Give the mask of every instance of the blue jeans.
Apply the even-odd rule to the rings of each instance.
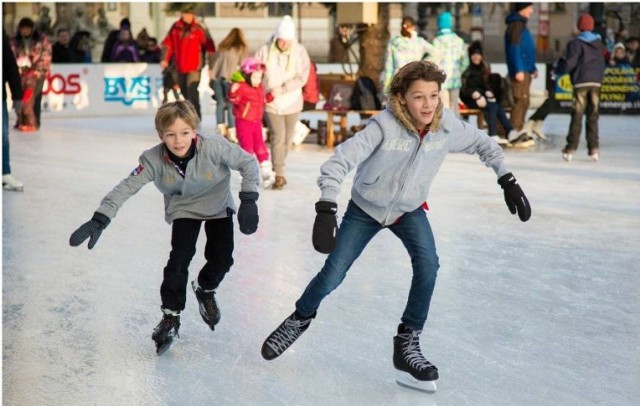
[[[497,120],[499,120],[507,134],[512,130],[511,124],[504,111],[501,105],[496,102],[488,102],[486,108],[488,119],[489,135],[497,135]]]
[[[10,147],[9,142],[9,118],[6,100],[3,97],[2,106],[2,165],[2,173],[3,175],[12,173],[11,172],[9,160],[9,151]]]
[[[235,119],[232,113],[232,107],[227,99],[230,87],[230,83],[225,80],[212,80],[212,88],[214,92],[214,97],[216,101],[216,120],[217,124],[225,124],[225,108],[227,115],[227,119],[226,123],[229,128],[235,128]]]
[[[410,255],[413,271],[413,275],[407,303],[401,320],[407,326],[421,331],[426,321],[435,284],[439,262],[436,251],[434,238],[425,212],[421,207],[404,215],[394,224],[388,227],[402,242]],[[296,304],[296,311],[303,316],[311,316],[318,308],[321,302],[326,296],[340,285],[353,262],[357,259],[371,239],[384,227],[358,207],[354,202],[350,201],[337,234],[335,249],[327,258],[321,271],[313,278]]]

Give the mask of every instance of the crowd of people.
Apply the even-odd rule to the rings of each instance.
[[[484,111],[490,137],[502,146],[526,148],[536,144],[534,138],[546,139],[542,129],[544,119],[554,108],[555,100],[549,97],[528,121],[525,116],[530,107],[532,80],[537,77],[535,40],[526,26],[534,10],[532,3],[512,3],[512,11],[506,18],[504,49],[508,73],[506,79],[492,72],[490,62],[485,59],[482,42],[465,43],[467,36],[454,29],[454,17],[446,10],[436,17],[437,31],[431,42],[418,34],[413,16],[402,17],[400,34],[389,40],[378,88],[386,106],[391,80],[401,67],[412,61],[425,60],[437,64],[446,74],[440,94],[441,103],[459,117],[459,108],[479,109]],[[252,56],[243,31],[238,28],[232,28],[217,47],[207,28],[198,20],[193,3],[185,3],[179,18],[161,41],[148,35],[144,28],[134,37],[130,19],[122,18],[118,28],[110,31],[106,37],[100,61],[104,63],[158,63],[163,70],[164,104],[172,91],[175,100],[185,99],[190,101],[202,120],[199,87],[202,68],[208,65],[210,84],[215,101],[217,132],[233,142],[248,145],[238,133],[236,118],[245,119],[248,113],[237,108],[239,101],[232,102],[230,92],[233,76],[242,79],[241,62]],[[268,161],[273,167],[264,169],[265,174],[275,172],[275,178],[266,177],[264,183],[281,190],[286,184],[285,161],[291,145],[300,139],[300,111],[314,109],[320,95],[315,66],[304,46],[297,40],[293,21],[287,16],[279,22],[273,35],[253,55],[265,65],[260,84],[269,98],[262,101],[262,126],[269,129],[270,148]],[[75,32],[63,26],[57,28],[54,43],[29,17],[20,20],[16,33],[9,40],[19,69],[23,94],[20,112],[14,127],[23,132],[37,131],[41,126],[40,111],[43,87],[52,64],[92,62],[91,33],[79,26]],[[613,41],[609,36],[603,40],[593,30],[592,17],[585,13],[576,24],[575,38],[599,47],[606,66],[640,66],[639,39],[618,33]],[[597,115],[598,85],[584,103],[578,103],[574,110],[570,134],[563,156],[569,162],[577,145],[575,133],[581,132],[580,119],[586,113],[590,155],[595,161],[599,158],[596,127]],[[566,65],[564,57],[558,64],[558,73],[584,69],[581,65]],[[582,76],[575,73],[571,75],[580,81]],[[599,63],[589,68],[600,69]]]

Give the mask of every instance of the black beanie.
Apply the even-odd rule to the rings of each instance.
[[[468,50],[468,54],[470,58],[473,54],[479,54],[483,55],[483,51],[481,42],[479,41],[475,41],[469,46]]]
[[[33,29],[35,25],[34,21],[30,18],[26,17],[20,20],[18,25],[18,29],[25,27],[29,27]]]
[[[514,11],[517,12],[518,12],[528,7],[533,5],[533,3],[529,2],[516,2],[518,3],[513,3]]]

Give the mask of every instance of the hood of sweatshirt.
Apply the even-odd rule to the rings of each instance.
[[[594,32],[584,31],[586,32],[581,32],[576,38],[591,45],[597,45],[601,38],[598,34],[592,33]]]

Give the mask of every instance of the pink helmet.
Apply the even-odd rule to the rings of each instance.
[[[250,74],[257,71],[264,72],[266,69],[266,65],[260,60],[254,57],[248,57],[243,60],[240,67],[241,71],[246,74]]]

